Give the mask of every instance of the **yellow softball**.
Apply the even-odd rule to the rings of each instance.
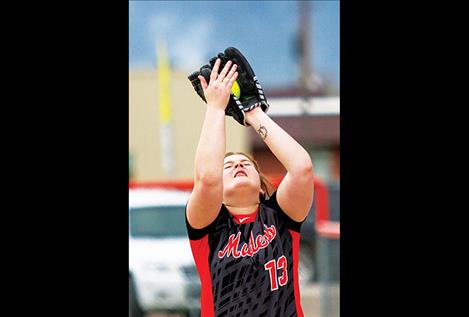
[[[235,81],[232,86],[231,88],[231,92],[239,99],[241,94],[240,88],[238,83],[239,82]]]

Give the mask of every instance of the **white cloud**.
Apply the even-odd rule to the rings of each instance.
[[[160,39],[167,39],[172,31],[176,26],[175,24],[176,20],[174,15],[166,13],[162,13],[160,14],[152,15],[148,21],[148,33],[150,38],[148,40],[154,44]]]
[[[191,21],[184,19],[184,23],[180,23],[177,16],[173,14],[162,13],[150,16],[148,24],[148,31],[149,36],[148,41],[153,42],[154,52],[156,52],[156,44],[160,39],[164,39],[170,56],[171,63],[180,69],[189,70],[194,70],[199,68],[202,64],[207,62],[206,59],[208,53],[210,53],[210,45],[214,42],[212,29],[216,25],[210,18],[199,16]]]
[[[204,63],[209,62],[205,59],[210,52],[211,43],[216,42],[213,38],[213,31],[214,23],[206,18],[199,18],[188,25],[172,42],[168,43],[169,46],[174,58],[174,63],[180,68],[188,70],[194,70],[199,68]]]

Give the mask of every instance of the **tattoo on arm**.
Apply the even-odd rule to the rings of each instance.
[[[257,131],[264,141],[266,139],[268,135],[268,131],[267,131],[266,127],[261,125]]]

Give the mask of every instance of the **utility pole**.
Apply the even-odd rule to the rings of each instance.
[[[315,78],[311,61],[311,26],[310,2],[308,1],[302,1],[298,1],[299,17],[299,28],[298,41],[297,45],[300,70],[298,81],[298,86],[300,90],[301,98],[301,102],[300,106],[304,114],[308,114],[313,106],[312,101],[312,94],[319,90],[318,83]]]
[[[298,41],[300,72],[298,80],[299,80],[299,86],[301,89],[304,96],[309,95],[314,89],[313,77],[312,75],[313,73],[310,56],[311,56],[310,27],[310,5],[309,1],[298,1],[299,17],[299,37]]]

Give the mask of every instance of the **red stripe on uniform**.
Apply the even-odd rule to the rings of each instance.
[[[299,259],[300,237],[299,233],[292,230],[289,230],[290,233],[292,237],[293,259],[294,289],[296,308],[298,317],[304,317],[303,311],[302,311],[300,294],[299,281],[298,267]]]
[[[204,238],[197,240],[190,240],[190,244],[195,262],[199,275],[201,282],[201,297],[200,301],[201,305],[201,317],[214,317],[214,305],[212,289],[212,285],[209,262],[208,261],[209,257],[209,253],[208,234]]]

